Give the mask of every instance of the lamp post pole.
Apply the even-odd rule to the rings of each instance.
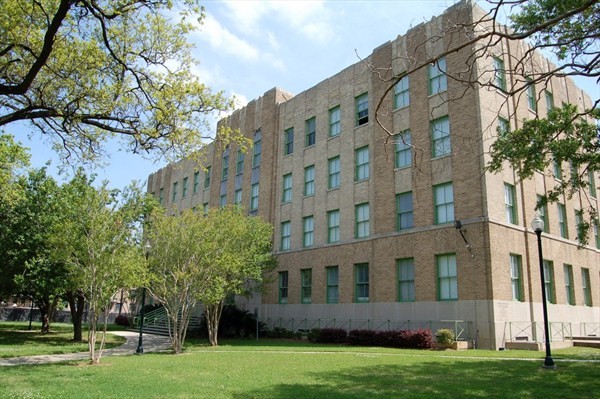
[[[543,260],[542,243],[541,236],[544,226],[544,222],[541,218],[539,212],[536,212],[535,216],[532,222],[532,227],[537,236],[538,251],[541,283],[542,302],[545,337],[545,347],[546,355],[544,361],[544,367],[549,368],[556,368],[555,364],[551,355],[550,338],[550,333],[547,309],[547,300],[545,282],[545,274]]]
[[[136,354],[143,354],[144,349],[143,348],[143,336],[144,314],[145,300],[146,288],[142,286],[142,303],[140,313],[140,319],[139,334],[138,345],[136,350]],[[148,259],[151,247],[148,241],[144,246],[145,254],[145,259],[147,265]]]

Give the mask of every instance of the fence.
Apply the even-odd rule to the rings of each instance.
[[[509,342],[523,341],[540,342],[545,342],[544,322],[519,321],[514,322],[506,322],[505,326],[503,339],[504,343]],[[567,322],[549,322],[549,328],[550,342],[555,341],[561,341],[570,340],[573,336],[573,331],[571,323]]]

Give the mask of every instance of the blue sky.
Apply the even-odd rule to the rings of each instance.
[[[403,34],[407,29],[441,13],[457,1],[451,0],[323,1],[210,1],[204,2],[206,17],[203,25],[189,38],[195,45],[194,54],[200,62],[196,70],[201,80],[216,90],[222,90],[231,95],[235,95],[240,106],[276,86],[293,93],[300,93],[359,60],[357,55],[365,57],[376,47]],[[140,156],[120,152],[117,144],[105,167],[94,170],[100,180],[108,179],[111,187],[122,188],[134,179],[144,182],[149,174],[164,166],[166,162],[145,160]],[[45,144],[36,134],[29,141],[26,128],[17,129],[7,129],[31,149],[33,167],[43,166],[48,160],[53,159],[52,172],[56,173],[58,162],[49,144]],[[590,95],[598,97],[600,90],[597,85],[587,89],[598,90]]]

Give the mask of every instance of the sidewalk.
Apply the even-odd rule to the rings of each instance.
[[[52,355],[43,355],[19,357],[0,359],[0,366],[34,365],[52,363],[75,360],[84,360],[89,359],[89,352],[76,353]],[[112,349],[104,350],[102,356],[121,355],[128,355],[135,354],[138,345],[139,333],[131,331],[114,331],[108,333],[125,337],[126,341],[122,346]],[[143,333],[143,345],[144,353],[166,351],[170,349],[171,345],[168,337]]]

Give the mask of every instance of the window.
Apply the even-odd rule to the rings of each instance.
[[[449,254],[447,255],[440,255],[436,256],[436,262],[438,274],[438,297],[440,301],[449,300],[458,300],[457,273],[456,254]]]
[[[445,58],[441,58],[436,62],[428,65],[429,87],[429,95],[432,95],[443,92],[447,90],[446,65]]]
[[[234,204],[236,205],[240,205],[242,201],[242,189],[236,189],[234,193]]]
[[[518,223],[517,211],[516,202],[516,195],[515,188],[512,184],[504,183],[505,204],[506,218],[507,223],[516,224]]]
[[[209,187],[210,187],[211,179],[211,166],[207,166],[205,172],[204,187],[205,189]]]
[[[451,222],[454,220],[454,211],[453,192],[453,188],[452,183],[447,183],[435,186],[434,187],[434,197],[435,219],[435,224],[439,224]]]
[[[397,260],[398,278],[398,301],[403,302],[411,302],[415,301],[414,264],[414,258],[406,258]]]
[[[336,156],[328,160],[328,168],[329,172],[328,179],[328,189],[332,189],[340,187],[340,157]]]
[[[327,211],[328,233],[328,243],[332,243],[340,241],[340,215],[339,210],[333,210],[328,212]]]
[[[548,113],[554,109],[554,102],[553,95],[550,91],[546,90],[545,91],[545,95],[546,105],[547,111]]]
[[[360,126],[368,123],[368,93],[365,93],[355,98],[356,110],[356,126]]]
[[[566,209],[564,204],[559,203],[557,204],[558,210],[558,220],[560,236],[564,238],[568,238],[568,231],[566,213]]]
[[[394,89],[394,105],[395,109],[403,108],[409,106],[410,102],[409,83],[409,76],[405,75],[399,80]]]
[[[314,181],[315,177],[315,172],[314,165],[313,165],[306,167],[304,170],[304,194],[305,196],[309,196],[314,195],[315,189]]]
[[[159,204],[162,205],[163,205],[164,199],[164,188],[160,188],[159,191]]]
[[[242,174],[243,173],[245,157],[245,152],[238,148],[237,152],[236,161],[236,175]]]
[[[600,225],[599,227],[600,222],[598,220],[594,220],[593,225],[593,231],[596,249],[600,249]]]
[[[403,168],[412,165],[412,147],[411,145],[412,141],[411,134],[410,130],[405,130],[400,134],[395,137],[395,168]]]
[[[294,135],[294,128],[292,127],[287,129],[286,129],[284,133],[284,155],[289,155],[293,153]]]
[[[207,203],[203,203],[203,215],[206,216],[208,214],[209,210],[209,204]]]
[[[551,303],[556,303],[555,294],[554,279],[554,275],[553,262],[547,260],[543,260],[544,278],[544,284],[546,296],[547,301]]]
[[[396,195],[397,215],[397,230],[401,230],[410,228],[414,226],[413,205],[413,201],[412,192],[406,192]]]
[[[579,183],[579,177],[578,168],[576,164],[571,160],[569,161],[570,173],[570,174],[573,186],[578,188],[580,184]]]
[[[585,268],[582,268],[582,285],[583,291],[584,305],[587,306],[592,306],[591,284],[590,279],[589,269]]]
[[[184,177],[183,180],[182,194],[182,198],[185,198],[187,194],[188,188],[188,177]]]
[[[175,202],[177,197],[177,192],[178,182],[174,182],[172,186],[172,202]]]
[[[450,129],[449,120],[447,116],[440,118],[435,120],[431,122],[432,148],[433,152],[432,155],[435,159],[435,157],[439,157],[450,154],[451,152]]]
[[[258,130],[254,135],[253,154],[252,167],[255,168],[260,166],[262,150],[262,134],[260,130]]]
[[[562,167],[561,163],[556,160],[554,160],[553,163],[553,174],[554,178],[558,180],[562,180],[563,176],[562,171]]]
[[[543,200],[542,196],[538,195],[537,198],[537,210],[539,211],[540,215],[540,216],[544,222],[544,225],[543,232],[548,233],[549,231],[549,225],[548,210],[547,205],[541,205],[543,201]]]
[[[574,211],[575,215],[575,223],[577,231],[577,240],[582,243],[585,238],[584,231],[585,224],[583,216],[583,211],[581,210],[577,210],[577,209]]]
[[[285,250],[289,250],[291,246],[291,225],[290,221],[286,221],[281,223],[281,243],[280,247],[282,251]]]
[[[226,180],[228,178],[229,162],[229,149],[225,149],[227,150],[223,153],[222,160],[222,177],[221,175],[222,180]]]
[[[366,146],[355,150],[355,181],[359,181],[368,179],[370,174],[369,165],[369,150],[368,146]]]
[[[361,238],[368,237],[370,233],[369,218],[369,203],[365,203],[361,204],[355,206],[356,215],[355,238]]]
[[[369,267],[367,262],[362,264],[355,264],[355,302],[362,303],[369,302]]]
[[[250,210],[250,211],[254,211],[258,209],[259,193],[259,183],[254,183],[256,184],[252,184],[251,189]]]
[[[315,144],[316,136],[316,121],[315,117],[313,117],[307,120],[306,121],[306,138],[305,145],[306,147],[311,146]]]
[[[564,268],[565,289],[566,299],[566,303],[570,305],[575,305],[575,301],[573,281],[573,270],[572,265],[564,264],[563,268]]]
[[[329,137],[333,137],[339,135],[341,131],[341,111],[339,105],[329,110]]]
[[[596,194],[597,194],[596,190],[595,175],[593,170],[588,170],[588,181],[589,193],[591,197],[596,198]]]
[[[283,176],[283,186],[282,201],[283,203],[292,201],[292,175],[291,173]]]
[[[326,287],[326,303],[339,303],[339,273],[338,266],[330,266],[326,268],[326,280],[327,278]]]
[[[509,132],[510,130],[510,125],[508,120],[502,117],[498,117],[498,133],[499,135],[503,135]]]
[[[313,245],[314,239],[314,220],[313,216],[303,217],[303,246],[305,247],[309,247]]]
[[[512,254],[510,256],[510,271],[512,294],[512,299],[518,301],[524,301],[523,288],[522,262],[521,256]]]
[[[288,302],[288,273],[289,272],[285,271],[283,272],[279,272],[279,303],[282,304],[287,304]]]
[[[221,206],[222,207],[226,205],[227,201],[227,196],[226,194],[222,194],[221,196],[220,194],[219,206]]]
[[[536,111],[536,99],[535,86],[531,78],[526,78],[527,82],[527,84],[526,95],[528,108],[533,111]]]
[[[503,60],[497,57],[494,57],[494,84],[503,91],[506,91],[506,72]]]
[[[200,179],[199,176],[199,172],[195,172],[193,176],[193,194],[197,193],[198,191],[199,183]]]
[[[301,303],[307,304],[311,304],[312,286],[312,269],[302,269],[301,272]]]

